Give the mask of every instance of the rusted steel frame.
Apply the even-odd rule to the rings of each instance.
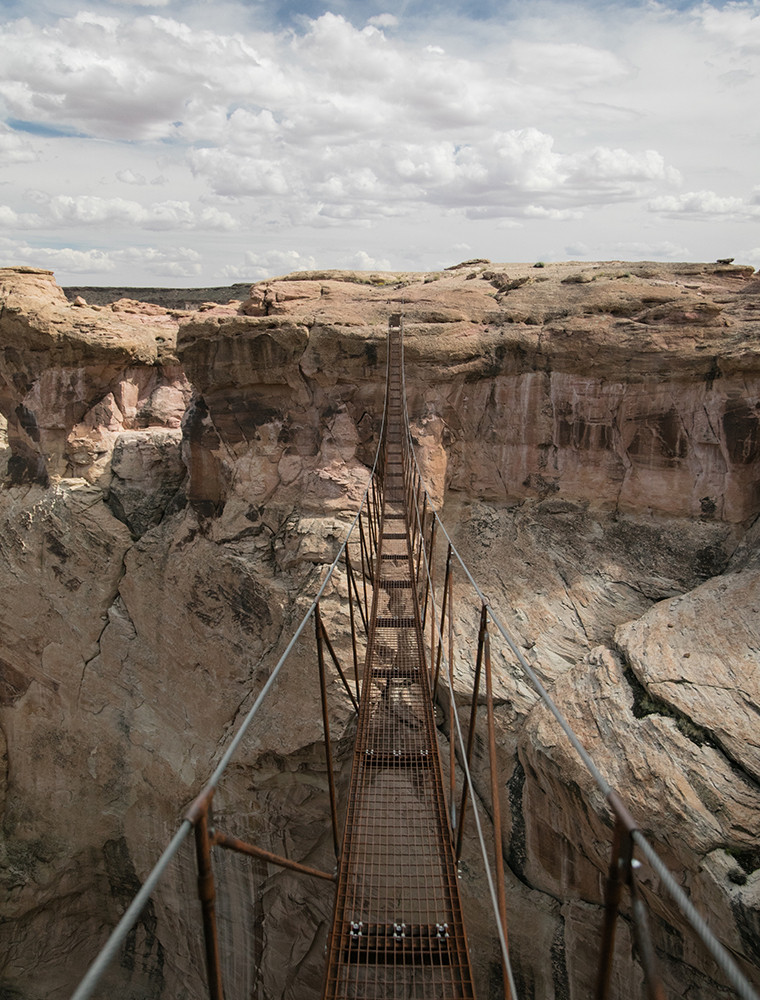
[[[595,1000],[607,1000],[613,962],[616,927],[623,885],[627,885],[630,892],[635,941],[644,973],[648,1000],[666,1000],[657,968],[657,962],[648,927],[646,908],[638,892],[635,881],[633,852],[634,846],[633,835],[639,828],[616,791],[612,788],[606,796],[615,818],[610,866],[605,893],[605,911]]]
[[[212,837],[211,844],[249,856],[261,859],[269,863],[306,875],[329,881],[336,882],[336,876],[307,866],[248,843],[239,839],[216,831]]]
[[[352,702],[355,710],[358,712],[358,704],[351,689],[334,649],[321,616],[320,617],[320,622],[323,638],[332,659],[337,669],[341,679]]]
[[[478,640],[478,647],[474,680],[468,736],[466,751],[466,761],[467,771],[470,767],[475,736],[475,727],[477,714],[479,690],[482,667],[484,643],[487,626],[488,606],[484,602],[482,606]],[[460,817],[455,850],[456,860],[460,860],[462,851],[464,823],[468,799],[469,787],[466,780],[463,785],[460,807]]]
[[[405,508],[408,514],[412,512],[412,498],[416,489],[417,471],[410,465],[405,480],[405,492],[404,496]],[[409,517],[409,525],[412,532],[414,531],[414,519]]]
[[[349,552],[348,546],[346,546],[346,557],[347,573],[350,582],[349,591],[349,599],[352,585],[353,589],[365,632],[365,636],[368,631],[368,623],[365,616],[361,598],[359,594],[354,571]]]
[[[430,543],[429,542],[427,565],[428,570],[425,581],[425,593],[421,618],[422,626],[424,631],[427,619],[427,612],[430,593],[434,581],[435,533],[437,518],[435,510],[431,510],[431,520]],[[431,640],[431,653],[432,655],[433,644]]]
[[[414,517],[412,519],[412,554],[416,548],[420,531],[419,514],[420,516],[419,501],[421,488],[422,486],[421,477],[417,471],[415,477],[416,487],[414,491],[413,506]]]
[[[450,584],[448,594],[448,664],[449,696],[449,806],[451,835],[453,840],[457,827],[456,796],[456,747],[454,717],[456,710],[454,687],[454,646],[453,623],[453,578]]]
[[[210,1000],[220,1000],[224,999],[215,907],[215,887],[211,856],[212,839],[209,831],[208,818],[214,789],[206,790],[196,799],[186,817],[194,825],[195,831],[196,859],[198,875],[198,894],[201,903],[207,975]]]
[[[605,906],[595,1000],[607,1000],[611,975],[618,913],[623,883],[621,876],[622,870],[629,865],[633,847],[633,842],[630,834],[620,817],[616,815],[612,841],[610,865],[605,890]]]
[[[650,934],[646,907],[638,892],[631,866],[628,876],[628,884],[631,897],[631,906],[634,930],[634,936],[639,956],[644,973],[647,992],[647,1000],[665,1000],[665,993],[660,979],[657,960]]]
[[[355,586],[348,547],[347,545],[345,550],[349,608],[354,674],[357,700],[360,699],[360,688],[357,645],[356,638],[356,632],[355,615],[352,594],[352,584]],[[361,603],[359,602],[359,611],[361,612]],[[358,593],[356,596],[358,602]]]
[[[446,564],[443,595],[441,607],[441,617],[438,635],[438,642],[435,660],[435,670],[433,686],[433,700],[435,701],[439,679],[443,640],[443,628],[445,620],[446,612],[447,599],[450,581],[451,569],[452,546],[449,542]]]
[[[486,629],[484,636],[484,648],[487,718],[493,829],[496,878],[496,888],[500,920],[505,942],[508,946],[504,867],[497,756],[496,747],[490,638]],[[514,1000],[510,989],[508,972],[502,955],[504,995],[505,1000]]]
[[[419,534],[415,576],[415,580],[419,582],[420,567],[424,543],[424,534],[425,522],[427,515],[427,504],[428,496],[425,491],[422,514],[419,527]]]
[[[324,632],[318,603],[315,608],[315,625],[320,683],[321,706],[322,710],[326,763],[327,768],[334,848],[336,858],[340,857],[336,792],[332,758],[328,709],[326,687],[326,678],[322,637]]]
[[[362,516],[360,512],[358,522],[359,530],[363,588],[364,600],[364,620],[366,625],[369,618],[369,610],[367,592],[367,575],[372,573],[372,569],[371,564],[368,565],[369,556],[366,549]]]
[[[376,477],[373,476],[371,489],[372,499],[372,504],[368,506],[370,537],[373,552],[377,554],[378,544],[378,534],[380,514],[380,509],[377,497],[376,482]]]

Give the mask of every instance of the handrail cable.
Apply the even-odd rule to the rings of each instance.
[[[494,879],[489,860],[478,803],[479,799],[467,760],[464,737],[458,711],[453,711],[457,734],[457,740],[461,754],[460,765],[468,787],[476,829],[498,935],[501,954],[513,1000],[517,1000],[519,995],[515,984],[508,945],[500,916],[499,904]],[[443,666],[448,667],[448,658],[443,637],[442,620],[437,614],[437,605],[426,545],[423,542],[422,557],[434,621],[442,653]],[[419,473],[409,427],[405,384],[403,390],[404,415],[409,447]],[[450,700],[454,703],[454,694],[448,669],[442,669],[441,673],[445,678]],[[420,522],[419,509],[415,503],[414,510],[418,529],[422,535],[423,527]],[[432,505],[432,499],[425,489],[434,517],[437,513]],[[450,733],[448,738],[453,739],[455,734]]]
[[[424,481],[415,450],[408,417],[406,389],[405,367],[402,363],[404,411],[410,452],[430,511],[472,587],[487,610],[487,614],[517,659],[545,705],[551,712],[597,784],[612,811],[616,812],[614,800],[616,793],[597,767],[568,722],[520,650],[469,570],[442,521]],[[670,871],[639,829],[633,829],[630,834],[659,876],[667,891],[742,1000],[759,1000],[758,995],[729,952],[720,942],[678,884]],[[463,752],[462,767],[466,776],[474,807],[475,797],[470,772]],[[460,745],[463,751],[463,740],[457,712],[454,712]],[[496,919],[503,950],[507,946],[502,937],[500,921]],[[489,888],[492,888],[490,870],[487,870]],[[454,694],[448,680],[449,696],[453,698]],[[496,905],[495,893],[492,892],[492,903]]]

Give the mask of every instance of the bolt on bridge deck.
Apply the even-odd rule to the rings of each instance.
[[[385,429],[384,485],[378,548],[375,562],[373,598],[356,741],[324,990],[324,999],[384,1000],[388,998],[470,998],[474,996],[457,882],[457,872],[446,809],[428,671],[426,663],[405,484],[406,441],[403,404],[401,330],[392,319],[389,343],[389,382]]]

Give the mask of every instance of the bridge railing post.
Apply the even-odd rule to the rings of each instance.
[[[323,643],[323,626],[318,602],[314,614],[320,685],[320,693],[322,713],[326,763],[328,780],[333,838],[336,860],[340,855],[337,804],[332,754],[326,686],[326,678]]]
[[[476,663],[473,685],[473,691],[470,715],[466,753],[466,769],[470,770],[475,737],[475,728],[477,717],[478,701],[482,667],[484,644],[487,625],[488,605],[484,603],[481,610]],[[455,852],[457,863],[461,858],[463,839],[464,822],[467,808],[469,787],[466,780],[463,784],[460,806],[460,815]]]
[[[361,604],[359,600],[354,577],[350,556],[349,547],[346,545],[345,554],[345,558],[348,594],[350,624],[352,645],[352,654],[356,694],[358,700],[360,697],[360,686],[355,614],[354,607],[354,593],[356,597],[360,612],[361,612]],[[365,633],[367,631],[365,622]]]
[[[449,786],[449,803],[452,837],[454,837],[457,829],[456,787],[456,745],[454,715],[457,710],[454,683],[454,632],[453,601],[453,577],[450,578],[448,592],[448,677],[449,699]]]
[[[633,857],[634,842],[633,833],[639,828],[616,792],[610,789],[607,798],[615,816],[610,865],[605,890],[605,906],[595,1000],[608,1000],[617,925],[623,886],[628,886],[630,896],[635,940],[645,979],[648,1000],[665,1000],[665,996],[657,967],[656,957],[649,932],[646,909],[637,889],[634,871],[639,864]]]
[[[443,630],[446,617],[447,600],[450,584],[452,557],[452,546],[450,542],[448,546],[446,565],[444,577],[444,583],[443,596],[441,604],[441,613],[440,624],[438,630],[438,635],[437,648],[433,657],[435,665],[432,689],[433,702],[437,695],[437,689],[439,678],[443,647]],[[431,658],[431,667],[433,661]]]
[[[360,512],[358,520],[358,524],[360,544],[362,576],[364,603],[364,620],[366,628],[369,617],[369,608],[367,592],[367,579],[369,574],[371,584],[374,583],[373,570],[365,538],[362,514]]]
[[[427,552],[427,572],[425,576],[425,589],[424,598],[421,616],[422,630],[426,627],[428,605],[434,585],[435,545],[437,518],[435,510],[431,510],[431,519],[430,540]],[[431,656],[434,646],[433,637],[434,631],[431,635]],[[432,616],[433,624],[434,627],[434,616]]]
[[[418,584],[417,590],[419,594],[419,583],[422,554],[425,539],[424,538],[425,522],[427,515],[427,501],[428,499],[427,492],[425,492],[422,512],[418,527],[419,527],[416,559],[415,578]]]
[[[193,803],[186,817],[194,826],[195,836],[198,893],[201,904],[207,976],[210,1000],[224,1000],[215,905],[216,891],[211,856],[212,836],[209,829],[209,816],[214,788],[205,789]]]
[[[505,943],[508,942],[505,881],[500,801],[499,792],[498,767],[495,728],[491,656],[490,647],[490,638],[486,628],[484,635],[484,649],[489,761],[492,805],[492,821],[493,825],[496,889],[499,913]],[[502,956],[504,996],[506,1000],[514,1000],[510,987],[510,978]]]

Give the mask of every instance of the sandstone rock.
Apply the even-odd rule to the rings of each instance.
[[[68,474],[84,476],[94,483],[101,478],[107,464],[114,432],[128,424],[128,418],[117,412],[123,382],[130,382],[130,374],[138,366],[144,383],[151,380],[150,368],[155,365],[153,378],[167,385],[159,364],[171,361],[177,326],[161,309],[157,326],[116,317],[83,306],[74,313],[49,272],[0,268],[0,297],[4,306],[0,332],[3,353],[0,365],[0,409],[9,422],[8,436],[12,451],[9,471],[13,482],[38,481],[44,483]],[[170,416],[174,426],[178,426],[187,401],[185,397]],[[190,394],[187,384],[177,369],[179,396]]]
[[[113,513],[129,527],[134,536],[139,537],[150,527],[159,522],[174,499],[186,476],[186,469],[181,457],[181,430],[128,431],[119,434],[114,443],[111,470],[112,475],[107,502]]]
[[[687,719],[710,737],[743,772],[760,782],[760,737],[756,720],[760,710],[760,565],[714,578],[688,594],[657,605],[639,620],[620,627],[615,640],[654,703],[664,703],[663,711],[672,710],[678,717]]]

